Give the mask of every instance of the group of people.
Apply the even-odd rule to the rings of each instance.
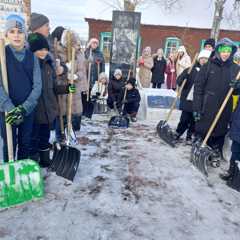
[[[182,112],[174,137],[177,142],[186,131],[186,143],[192,145],[194,141],[202,140],[206,135],[216,116],[230,89],[233,88],[235,96],[232,96],[228,102],[207,144],[215,151],[212,160],[213,166],[219,166],[221,160],[223,160],[223,148],[226,135],[229,133],[231,140],[233,141],[231,150],[232,154],[230,163],[230,167],[228,171],[220,175],[221,179],[228,180],[233,176],[236,161],[240,161],[240,103],[237,104],[237,97],[240,93],[240,80],[236,78],[240,70],[239,54],[239,50],[235,43],[228,38],[224,38],[215,43],[214,39],[207,39],[204,45],[204,49],[199,54],[196,60],[191,66],[184,69],[177,78],[177,86],[180,88],[186,78],[186,83],[183,88],[180,99],[180,109]]]
[[[8,152],[6,124],[12,127],[14,156],[19,160],[29,158],[38,162],[41,167],[48,167],[50,163],[50,156],[51,144],[49,143],[51,130],[55,131],[57,142],[65,141],[62,126],[66,125],[69,106],[67,99],[68,94],[73,94],[72,111],[72,127],[75,131],[80,130],[82,116],[91,118],[97,103],[116,111],[120,114],[126,115],[135,123],[141,98],[136,86],[136,80],[132,77],[124,79],[121,69],[116,69],[113,75],[109,79],[105,72],[105,59],[99,48],[99,40],[93,37],[83,51],[78,34],[59,25],[50,35],[50,23],[47,16],[32,12],[28,31],[25,22],[21,16],[14,14],[8,16],[5,25],[5,35],[7,44],[5,48],[8,89],[5,88],[2,71],[0,75],[0,116],[1,136],[3,140],[3,147],[4,161],[8,161]],[[75,49],[75,59],[73,59],[72,49]]]
[[[184,69],[190,67],[191,63],[191,59],[186,50],[184,46],[179,47],[176,52],[170,52],[167,60],[165,59],[163,50],[162,48],[158,49],[156,54],[151,54],[151,47],[147,46],[143,51],[142,56],[138,59],[139,73],[139,79],[140,83],[143,88],[148,88],[152,85],[152,88],[158,88],[160,89],[165,82],[165,75],[166,77],[166,83],[167,89],[171,89],[176,90],[177,85],[176,82],[177,77],[182,73]]]

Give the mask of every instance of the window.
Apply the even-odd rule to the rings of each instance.
[[[204,40],[201,40],[200,45],[200,49],[201,51],[204,47],[204,44],[206,40],[207,39],[203,39]]]
[[[166,57],[168,57],[170,52],[174,52],[178,50],[176,49],[178,49],[181,42],[179,38],[174,37],[170,37],[166,39],[165,46],[165,50],[164,52]]]
[[[111,49],[112,41],[112,33],[110,32],[102,32],[100,35],[100,50],[103,52],[104,56],[106,62],[109,62],[110,58]]]

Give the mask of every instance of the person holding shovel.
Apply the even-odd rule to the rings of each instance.
[[[205,137],[207,132],[208,131],[226,96],[230,88],[230,84],[233,79],[235,79],[239,70],[239,66],[233,62],[233,57],[237,50],[237,46],[228,38],[224,38],[217,43],[215,50],[214,56],[209,60],[208,64],[205,64],[200,71],[195,81],[194,96],[193,108],[196,125],[196,132],[199,136],[201,138]],[[232,104],[232,99],[231,97],[220,118],[207,144],[214,150],[214,157],[211,163],[218,162],[218,164],[223,157],[222,151],[225,136],[228,131],[228,126],[230,121],[233,103]]]
[[[193,116],[193,97],[192,93],[194,88],[194,81],[202,66],[207,63],[208,59],[211,55],[211,51],[206,50],[202,50],[198,56],[197,60],[193,67],[191,72],[188,75],[189,68],[185,69],[180,75],[177,79],[177,86],[181,86],[184,80],[187,79],[187,81],[182,91],[180,99],[180,107],[179,107],[182,112],[181,117],[176,130],[175,139],[178,140],[183,135],[185,131],[187,131],[186,142],[187,146],[192,144],[192,135],[194,134],[195,130],[195,124]]]
[[[129,115],[132,122],[136,122],[137,120],[137,115],[140,105],[141,98],[138,90],[136,87],[136,79],[134,78],[130,78],[127,82],[126,87],[127,91],[125,100],[123,100],[124,107],[123,111],[123,115]],[[122,99],[124,99],[124,96],[122,96]]]
[[[52,59],[49,55],[49,45],[47,39],[42,35],[38,33],[34,33],[29,35],[28,40],[31,50],[39,60],[40,65],[41,69],[42,81],[43,84],[42,93],[38,101],[38,104],[35,113],[35,117],[33,130],[31,142],[31,159],[38,161],[41,167],[49,167],[50,163],[50,145],[49,141],[50,137],[50,128],[56,119],[58,115],[58,111],[57,94],[75,93],[76,90],[75,85],[71,84],[65,85],[57,85],[56,80],[56,75]]]
[[[1,136],[3,139],[3,148],[4,160],[8,161],[6,130],[5,123],[9,123],[12,127],[14,156],[17,148],[17,159],[20,160],[29,158],[31,143],[31,137],[34,119],[34,110],[37,104],[38,99],[41,93],[42,86],[41,75],[38,59],[33,54],[31,51],[24,47],[25,43],[26,35],[25,22],[23,18],[17,15],[11,15],[7,17],[5,28],[5,33],[9,44],[5,47],[9,94],[8,96],[3,87],[2,79],[0,73],[0,107],[1,115],[0,113]],[[4,112],[7,113],[5,117]]]

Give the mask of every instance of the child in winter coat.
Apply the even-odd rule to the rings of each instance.
[[[166,65],[166,61],[163,55],[163,49],[158,49],[157,54],[153,59],[154,64],[152,70],[151,68],[152,74],[152,78],[151,83],[152,81],[152,87],[155,88],[161,88],[161,86],[165,81],[165,75]]]
[[[125,115],[128,114],[130,117],[132,122],[136,122],[137,120],[137,118],[136,118],[140,105],[141,98],[139,92],[137,88],[136,90],[136,79],[132,78],[130,78],[127,82],[126,88],[127,90],[126,98],[124,102],[123,100],[124,108],[123,114]],[[124,98],[124,96],[121,97]]]
[[[193,97],[194,81],[202,66],[207,63],[208,59],[211,55],[211,51],[206,50],[202,50],[199,55],[197,63],[194,66],[191,72],[188,75],[189,68],[185,69],[181,75],[177,78],[177,85],[180,87],[185,79],[187,79],[187,81],[182,91],[180,99],[180,110],[182,110],[181,118],[176,130],[176,134],[175,137],[177,141],[184,133],[187,129],[186,143],[191,145],[192,141],[192,135],[194,134],[195,128],[195,124],[193,114]]]
[[[229,170],[226,172],[220,175],[221,178],[226,181],[230,180],[233,176],[235,169],[236,165],[235,162],[238,161],[239,163],[240,159],[240,102],[238,102],[238,104],[234,113],[233,114],[232,122],[230,132],[230,137],[232,141],[232,148],[231,146],[232,157],[231,155]],[[237,81],[232,81],[231,86],[235,89],[235,93],[236,95],[240,95],[240,82],[239,80]]]
[[[178,50],[178,55],[176,64],[177,76],[178,77],[185,69],[190,67],[191,65],[191,59],[189,55],[188,55],[185,47],[184,46],[180,46]]]
[[[125,81],[122,76],[122,72],[120,69],[116,69],[114,72],[114,76],[110,81],[108,87],[108,95],[107,104],[110,109],[114,109],[115,107],[117,108],[119,112],[121,112],[122,100],[123,93],[125,85]]]
[[[139,69],[139,77],[141,85],[144,88],[149,88],[151,83],[151,77],[152,75],[151,70],[153,67],[153,59],[151,53],[151,49],[150,47],[146,47],[143,51],[142,55],[138,61]]]
[[[176,66],[174,53],[170,53],[168,59],[166,70],[167,78],[167,89],[171,89],[175,90],[176,88]]]
[[[237,46],[228,38],[224,38],[217,43],[214,55],[207,64],[202,67],[195,81],[194,92],[194,99],[193,106],[194,116],[196,123],[196,131],[202,138],[206,136],[207,131],[208,131],[228,92],[229,91],[232,80],[236,77],[239,70],[239,66],[233,62],[233,57],[237,50]],[[222,152],[225,136],[228,131],[228,127],[231,117],[233,103],[231,98],[227,104],[207,144],[217,152],[214,162],[218,162],[222,157]]]
[[[99,78],[97,82],[96,81],[92,89],[91,94],[92,98],[99,99],[103,100],[104,99],[106,100],[108,97],[108,93],[107,89],[108,83],[108,78],[106,74],[104,73],[106,72],[103,72],[99,74]]]
[[[12,125],[13,138],[14,156],[17,148],[17,160],[29,158],[30,153],[31,137],[33,127],[34,115],[34,110],[37,104],[38,99],[41,93],[42,83],[38,59],[33,54],[33,53],[24,47],[26,35],[25,24],[24,19],[17,15],[9,15],[5,25],[5,33],[9,43],[6,47],[6,60],[8,80],[9,96],[5,91],[3,86],[2,79],[0,79],[0,108],[1,114],[0,118],[1,130],[1,136],[3,139],[3,146],[4,160],[8,162],[7,143],[5,123]],[[4,112],[8,115],[5,117]]]
[[[28,40],[31,51],[38,57],[41,69],[42,81],[42,93],[39,99],[35,114],[34,126],[32,135],[31,148],[31,158],[35,160],[39,160],[40,166],[44,167],[48,167],[50,163],[50,159],[49,155],[50,151],[49,147],[50,131],[50,127],[58,116],[59,112],[57,100],[57,94],[66,94],[70,92],[73,93],[75,92],[75,86],[71,84],[67,85],[57,86],[55,69],[53,65],[53,61],[49,54],[49,47],[47,39],[42,35],[38,33],[34,33],[29,35]]]

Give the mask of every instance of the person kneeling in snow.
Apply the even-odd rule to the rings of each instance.
[[[38,59],[33,54],[33,53],[24,47],[26,35],[25,28],[25,22],[23,18],[17,15],[10,15],[7,19],[5,27],[6,36],[10,44],[5,47],[6,55],[6,60],[8,80],[9,96],[6,92],[3,87],[1,76],[0,73],[0,115],[1,135],[3,139],[3,148],[4,160],[8,162],[8,156],[7,147],[8,149],[5,122],[6,122],[12,126],[13,138],[13,142],[14,154],[17,148],[17,159],[20,160],[29,158],[31,139],[31,135],[33,127],[34,115],[34,110],[37,104],[37,101],[41,93],[42,83]],[[4,113],[5,111],[7,113],[6,118]]]
[[[141,98],[139,92],[137,88],[136,90],[136,79],[132,78],[130,78],[127,82],[126,87],[127,91],[126,95],[126,99],[124,100],[123,101],[124,106],[123,115],[129,115],[131,119],[132,122],[136,122],[137,120],[137,118],[136,118],[140,105]],[[121,97],[124,99],[124,96]]]
[[[116,69],[114,73],[114,77],[110,80],[108,87],[108,96],[107,103],[108,107],[112,110],[116,110],[113,108],[116,108],[119,112],[120,114],[121,110],[122,102],[122,98],[123,90],[125,86],[125,82],[122,76],[122,72],[120,69]]]
[[[49,145],[50,133],[50,127],[56,119],[58,115],[58,111],[57,94],[66,94],[70,92],[74,94],[76,90],[75,85],[71,84],[65,85],[57,85],[56,78],[55,67],[54,69],[53,61],[49,54],[49,47],[47,39],[42,35],[38,33],[34,33],[29,35],[28,39],[31,51],[38,57],[40,63],[42,79],[43,87],[41,96],[40,96],[36,110],[31,145],[31,159],[38,161],[41,167],[48,167],[50,163],[50,159],[49,155],[50,151]]]
[[[177,78],[177,85],[180,87],[185,79],[187,79],[187,81],[182,91],[180,99],[180,110],[182,110],[180,121],[177,127],[175,137],[177,141],[184,133],[187,129],[186,143],[191,145],[192,141],[192,136],[195,130],[195,125],[193,113],[193,95],[194,83],[195,79],[201,68],[208,60],[211,54],[211,51],[206,50],[202,50],[199,55],[197,63],[194,66],[191,72],[188,75],[189,68],[185,69],[181,75]]]

